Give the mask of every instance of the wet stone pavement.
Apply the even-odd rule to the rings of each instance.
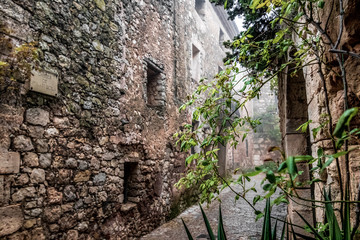
[[[235,194],[231,190],[227,188],[220,195],[224,226],[227,237],[230,240],[253,240],[261,238],[261,234],[263,218],[256,222],[254,212],[248,204],[242,199],[235,201]],[[185,221],[194,239],[201,240],[207,239],[207,233],[200,209],[198,205],[194,205],[181,214],[176,218],[167,223],[164,224],[149,234],[140,239],[145,240],[186,240],[188,239],[182,223],[181,218]],[[203,204],[203,208],[216,235],[217,230],[218,214],[219,202],[215,200],[209,207]],[[284,219],[286,215],[286,205],[279,205],[272,208],[272,215],[281,219]],[[257,176],[253,177],[249,187],[251,187],[255,184],[255,188],[260,192],[262,191],[260,185],[263,176]],[[265,201],[256,204],[256,209],[263,210],[265,206]],[[251,202],[256,193],[250,191],[247,195],[247,199]],[[280,224],[278,228],[278,233],[279,235],[283,224]],[[239,191],[241,187],[234,186],[235,190]]]

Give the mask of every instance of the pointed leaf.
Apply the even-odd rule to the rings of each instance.
[[[218,231],[218,240],[225,240],[227,239],[225,233],[224,227],[223,225],[223,221],[221,209],[221,205],[219,205],[219,216]]]
[[[193,240],[193,238],[190,232],[185,223],[183,219],[181,218],[183,224],[185,228],[185,230],[187,234],[189,240]]]
[[[210,224],[206,215],[201,205],[199,204],[201,211],[206,227],[207,230],[210,238],[210,240],[215,240],[215,236],[211,228]]]

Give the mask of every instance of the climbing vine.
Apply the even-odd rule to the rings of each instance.
[[[360,222],[360,200],[350,199],[350,187],[351,183],[349,154],[353,149],[349,149],[349,142],[357,139],[360,130],[352,127],[351,120],[357,116],[358,108],[350,108],[348,98],[349,90],[345,62],[346,58],[360,58],[357,53],[341,49],[340,44],[344,35],[344,16],[345,12],[342,0],[329,2],[321,0],[256,0],[250,1],[210,0],[225,7],[233,18],[238,14],[245,14],[245,30],[234,41],[224,44],[233,51],[225,60],[226,69],[215,76],[213,81],[202,80],[200,85],[180,110],[190,109],[194,121],[200,121],[199,127],[195,129],[190,124],[185,126],[183,131],[177,132],[178,143],[183,151],[189,151],[192,147],[200,146],[202,150],[189,156],[186,160],[187,175],[178,182],[178,186],[190,187],[200,184],[201,201],[212,201],[222,189],[234,183],[242,186],[243,192],[236,192],[237,199],[241,198],[248,202],[259,217],[264,215],[254,206],[259,200],[271,198],[276,191],[282,193],[273,200],[273,204],[302,201],[310,202],[313,208],[324,208],[329,211],[329,206],[336,202],[340,204],[339,214],[342,227],[342,233],[331,233],[336,227],[335,220],[325,226],[320,224],[306,228],[318,239],[336,239],[340,236],[353,239]],[[246,112],[247,102],[260,96],[264,85],[275,81],[285,73],[294,76],[301,74],[303,69],[310,66],[315,66],[324,92],[326,113],[320,126],[311,130],[315,139],[319,131],[327,131],[333,147],[332,154],[325,153],[323,149],[317,149],[317,157],[309,156],[289,156],[276,147],[271,150],[281,152],[283,157],[275,171],[266,167],[257,167],[254,171],[241,175],[237,180],[227,179],[218,172],[218,157],[219,145],[236,147],[238,143],[246,138],[247,130],[255,129],[261,122],[248,116],[236,114],[240,111]],[[297,190],[307,185],[313,186],[323,180],[318,177],[335,161],[339,183],[341,199],[337,201],[331,201],[329,191],[324,188],[324,200],[305,199]],[[326,76],[330,71],[341,80],[343,88],[343,114],[338,120],[336,126],[330,108]],[[261,173],[266,174],[262,183],[265,194],[256,196],[252,201],[246,199],[246,193],[256,189],[246,189],[245,184],[251,177]],[[329,19],[336,5],[339,9],[339,29],[335,40],[330,35]],[[299,177],[304,173],[297,168],[298,162],[307,163],[313,177],[308,181],[300,181]],[[356,204],[358,211],[353,224],[349,223],[349,204]],[[326,4],[331,4],[329,16],[320,16]],[[307,131],[310,121],[300,126],[298,130]],[[340,168],[340,159],[344,160],[345,170]],[[262,25],[263,32],[253,28]],[[333,70],[334,64],[340,68],[338,72]],[[309,225],[306,221],[303,225]]]

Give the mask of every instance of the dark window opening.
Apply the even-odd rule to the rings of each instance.
[[[149,60],[145,60],[145,61],[147,65],[147,71],[146,92],[146,101],[147,105],[152,106],[163,106],[165,103],[165,81],[162,76],[162,69],[157,66],[156,64]]]
[[[134,201],[139,194],[138,193],[138,189],[137,191],[136,187],[138,184],[137,171],[138,173],[138,163],[132,162],[126,162],[128,163],[124,163],[124,203],[130,202],[134,202]]]
[[[193,121],[192,122],[192,131],[194,131],[198,128],[199,124],[199,121],[195,121],[197,120]],[[195,148],[196,147],[191,147],[191,154],[195,154],[196,153]]]
[[[205,0],[195,0],[195,9],[198,14],[203,21],[205,17]]]
[[[224,38],[224,33],[220,27],[219,38],[219,44],[221,48],[224,48],[223,43],[225,39]]]
[[[200,80],[200,50],[194,45],[192,45],[192,65],[191,70],[192,79],[197,81]]]
[[[246,145],[246,157],[250,156],[249,155],[248,145],[248,141],[247,139],[245,143]]]

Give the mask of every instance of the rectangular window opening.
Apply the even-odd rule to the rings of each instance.
[[[200,122],[196,120],[193,120],[192,123],[192,131],[195,131],[199,126],[199,124]],[[194,145],[192,148],[191,146],[191,154],[195,154],[196,152]]]
[[[250,156],[249,155],[248,142],[248,141],[247,139],[245,143],[246,145],[246,157]]]
[[[205,0],[195,0],[195,9],[198,14],[203,21],[205,18]]]
[[[220,28],[219,35],[219,44],[221,48],[224,48],[223,43],[225,41],[224,34],[223,30]]]
[[[127,162],[125,163],[124,164],[124,203],[133,202],[137,202],[136,199],[138,196],[138,191],[136,188],[138,181],[138,176],[137,178],[138,172],[138,163],[134,162]]]
[[[145,60],[147,66],[146,93],[146,102],[148,106],[161,106],[165,105],[165,81],[162,76],[162,69],[157,66],[156,64],[149,60]]]
[[[197,81],[200,80],[200,50],[194,45],[192,45],[192,59],[191,74],[192,79]]]

